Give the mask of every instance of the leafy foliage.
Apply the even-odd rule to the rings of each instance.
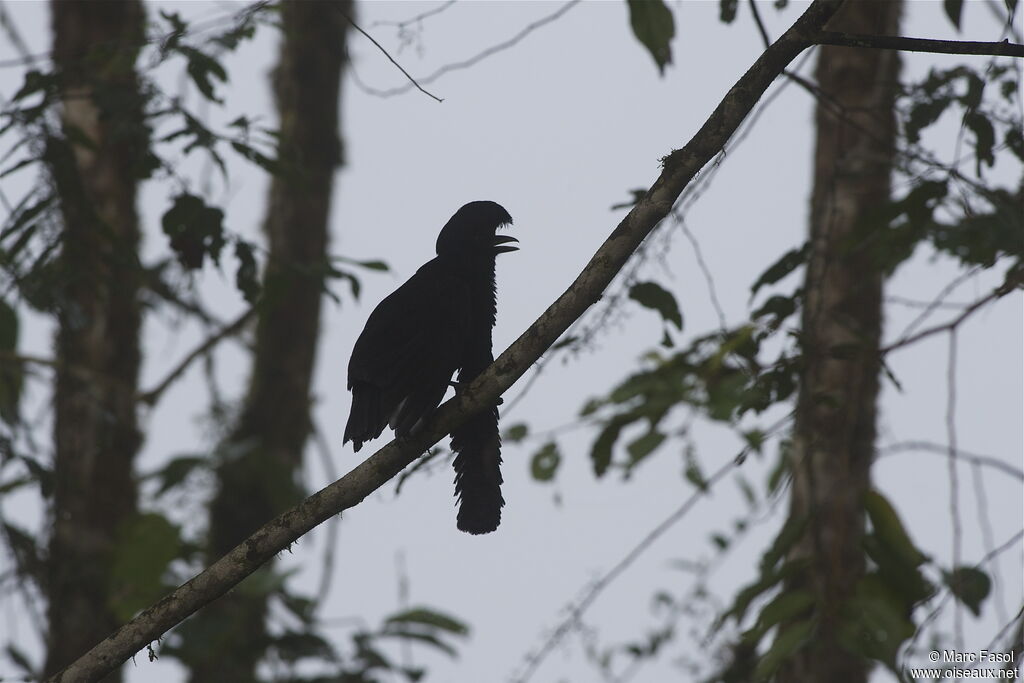
[[[672,13],[663,0],[627,0],[630,16],[630,21],[633,32],[638,41],[647,48],[659,69],[659,73],[663,76],[665,67],[672,63],[671,41],[675,34],[675,25]]]

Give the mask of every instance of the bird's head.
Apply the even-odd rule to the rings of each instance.
[[[493,201],[474,201],[463,206],[454,214],[441,231],[437,239],[436,250],[438,256],[448,256],[475,261],[494,258],[497,254],[518,250],[512,243],[519,242],[514,237],[496,235],[497,228],[512,224],[512,218],[503,207]]]

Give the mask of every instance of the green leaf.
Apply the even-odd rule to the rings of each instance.
[[[763,607],[754,626],[742,635],[744,639],[755,644],[768,633],[770,629],[781,623],[793,620],[808,613],[816,602],[814,595],[808,590],[799,589],[781,592]]]
[[[27,675],[27,680],[35,680],[40,677],[40,672],[35,671],[27,654],[21,649],[12,643],[8,643],[6,649],[6,654],[11,661]]]
[[[814,628],[814,622],[810,620],[802,620],[788,625],[779,632],[769,650],[762,656],[755,669],[754,680],[762,680],[767,679],[774,675],[783,663],[808,643]]]
[[[233,149],[246,159],[256,164],[272,175],[279,175],[283,172],[279,161],[268,156],[249,144],[235,140],[230,143]]]
[[[418,642],[429,645],[453,658],[457,656],[455,648],[431,633],[427,633],[416,631],[394,630],[386,630],[380,634],[385,637],[391,637]]]
[[[303,659],[320,659],[333,662],[337,657],[331,645],[323,638],[315,633],[309,632],[286,631],[272,639],[272,646],[283,661],[293,663]]]
[[[629,466],[631,467],[650,455],[654,450],[664,442],[666,435],[655,429],[651,429],[643,435],[629,443],[626,448],[630,456],[630,461]]]
[[[628,292],[629,297],[645,307],[657,311],[665,321],[673,324],[677,329],[682,330],[683,323],[681,313],[674,295],[654,282],[641,282],[633,285]]]
[[[736,17],[738,5],[738,0],[720,0],[719,3],[720,21],[728,24],[733,22]]]
[[[1011,127],[1006,133],[1004,140],[1005,144],[1017,158],[1024,162],[1024,132],[1018,127]]]
[[[708,482],[701,469],[698,461],[692,449],[688,448],[685,455],[685,462],[684,475],[687,481],[693,484],[700,491],[706,493],[709,488]]]
[[[437,629],[458,635],[465,635],[469,633],[469,628],[465,623],[451,616],[423,607],[417,607],[387,617],[385,624],[416,624]]]
[[[961,26],[961,21],[963,4],[963,0],[944,0],[943,3],[946,14],[949,19],[956,29],[960,32]]]
[[[894,672],[898,671],[897,656],[903,644],[915,634],[915,626],[909,617],[911,610],[898,590],[893,590],[877,572],[865,575],[857,584],[854,595],[843,607],[839,632],[840,643],[848,650],[883,663]]]
[[[165,594],[169,587],[163,582],[163,577],[171,561],[178,557],[181,546],[178,528],[162,515],[154,513],[142,513],[127,519],[120,527],[111,565],[110,580],[110,602],[114,612],[120,620],[127,621],[139,610],[154,602]]]
[[[943,572],[944,581],[951,591],[955,598],[965,605],[976,617],[980,616],[982,604],[990,593],[992,584],[991,580],[987,573],[975,567],[960,566],[956,568],[951,572]]]
[[[590,455],[595,474],[598,478],[604,475],[611,463],[613,447],[618,438],[621,431],[629,421],[621,416],[615,416],[606,424],[593,444]]]
[[[974,134],[975,140],[976,174],[981,175],[983,163],[991,168],[995,163],[993,150],[995,143],[995,131],[988,117],[976,110],[972,110],[965,115],[963,121],[965,126]]]
[[[911,566],[918,567],[926,561],[927,557],[920,552],[914,545],[901,522],[895,510],[886,498],[879,491],[871,490],[865,496],[865,508],[872,525],[874,535],[888,548],[898,553],[902,561]]]
[[[152,476],[158,479],[160,483],[155,495],[159,496],[182,483],[192,472],[198,468],[208,467],[209,461],[207,457],[198,455],[183,455],[172,459]]]
[[[533,455],[530,466],[531,474],[535,480],[542,482],[551,481],[554,477],[560,464],[561,457],[556,443],[552,441],[547,443],[537,452]]]
[[[506,428],[502,434],[502,439],[509,442],[516,443],[526,438],[529,432],[529,428],[527,424],[523,423],[517,423]]]
[[[261,286],[257,277],[257,269],[253,245],[241,239],[235,241],[235,254],[240,264],[236,272],[236,286],[250,304],[255,303],[261,292]]]
[[[222,103],[221,99],[217,98],[214,91],[213,79],[224,83],[228,81],[227,73],[221,64],[211,56],[192,47],[180,46],[177,50],[188,59],[187,72],[203,96],[216,103]]]
[[[627,0],[630,14],[630,22],[635,36],[648,50],[658,66],[659,74],[663,75],[665,67],[673,62],[670,43],[675,33],[673,14],[662,0]]]
[[[786,521],[769,548],[762,557],[760,564],[762,573],[767,573],[777,565],[789,552],[803,533],[808,523],[808,516],[794,517],[790,516]]]
[[[943,95],[916,102],[912,107],[905,127],[905,131],[908,141],[916,144],[920,139],[920,131],[935,123],[952,103],[954,99],[951,95]]]
[[[755,295],[762,286],[777,282],[805,263],[809,253],[809,244],[805,243],[802,247],[790,250],[763,272],[751,287],[751,296]]]
[[[215,264],[219,264],[220,253],[225,243],[223,223],[224,212],[218,208],[207,205],[200,197],[187,193],[181,193],[175,197],[171,208],[166,211],[162,218],[163,232],[169,237],[171,246],[183,266],[193,270],[201,268],[205,257],[209,256]]]

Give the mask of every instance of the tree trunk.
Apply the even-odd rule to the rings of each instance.
[[[818,622],[810,643],[797,652],[782,669],[780,680],[792,683],[853,683],[867,680],[867,660],[843,647],[840,631],[843,606],[852,596],[865,567],[861,541],[865,527],[864,500],[869,487],[876,428],[883,275],[866,249],[858,249],[852,238],[878,208],[889,202],[896,133],[894,110],[900,63],[897,51],[822,46],[819,53],[816,78],[823,95],[816,111],[817,141],[814,161],[815,181],[811,202],[809,262],[806,275],[802,341],[805,362],[798,396],[794,436],[791,520],[807,520],[807,530],[792,555],[809,560],[808,574],[791,587],[809,589],[816,598]],[[901,2],[848,1],[828,25],[829,29],[869,34],[898,35]]]
[[[134,65],[144,34],[144,11],[136,0],[115,3],[52,2],[54,61],[60,73],[63,103],[62,122],[68,137],[49,140],[45,156],[59,196],[64,226],[59,264],[62,286],[57,299],[57,357],[61,368],[56,377],[53,526],[44,588],[48,601],[49,627],[45,671],[52,674],[81,655],[119,626],[110,569],[118,537],[137,509],[132,467],[141,439],[136,420],[135,401],[139,363],[139,266],[137,260],[139,229],[135,205],[138,180],[144,175],[149,140]],[[83,135],[89,144],[76,140]]]
[[[222,447],[222,459],[217,469],[218,489],[210,508],[208,560],[217,560],[264,523],[302,498],[296,478],[310,427],[310,388],[319,334],[320,309],[327,254],[328,220],[334,173],[343,160],[338,122],[340,81],[345,53],[346,22],[339,11],[351,12],[351,2],[316,3],[293,0],[281,5],[283,40],[273,83],[280,120],[279,157],[284,171],[273,178],[264,225],[269,253],[257,330],[254,364],[244,409],[229,439]],[[193,681],[251,681],[270,641],[265,624],[267,596],[239,590],[220,599],[186,626],[186,659]]]

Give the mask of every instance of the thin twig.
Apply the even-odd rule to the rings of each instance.
[[[984,466],[999,470],[1011,476],[1024,482],[1024,470],[1019,469],[996,457],[974,454],[955,448],[952,452],[954,457],[976,466]],[[932,453],[938,455],[950,455],[950,446],[926,441],[904,441],[881,447],[877,450],[880,456],[908,451]]]
[[[884,355],[890,352],[913,344],[925,338],[941,333],[955,330],[966,320],[985,305],[1010,293],[1024,278],[1024,271],[1008,276],[1007,282],[1000,286],[984,297],[967,306],[960,315],[947,323],[923,330],[911,336],[897,341],[880,349],[880,353]]]
[[[137,400],[148,405],[154,405],[173,382],[181,376],[195,360],[204,355],[224,339],[239,332],[253,316],[256,308],[250,308],[234,321],[206,339],[180,361],[178,365],[160,382],[152,389],[138,395]]]
[[[955,327],[949,331],[949,341],[947,375],[947,402],[945,418],[949,448],[947,461],[950,484],[950,501],[949,506],[952,528],[952,559],[954,569],[960,567],[962,552],[962,521],[960,517],[959,484],[959,474],[956,465],[956,430],[955,426],[956,390],[957,333]],[[964,643],[963,622],[963,611],[958,604],[954,610],[955,646],[962,651]],[[954,576],[953,581],[960,580]]]
[[[425,11],[408,19],[398,21],[380,20],[375,21],[368,27],[372,28],[378,26],[387,26],[396,27],[401,29],[410,24],[414,24],[444,11],[454,5],[456,0],[448,0],[437,7]]]
[[[354,21],[348,14],[343,11],[339,5],[332,5],[348,22],[353,27],[373,43],[388,59],[394,66],[398,68],[401,72],[410,82],[414,86],[423,93],[440,103],[444,101],[443,100],[424,89],[389,53],[385,48],[368,33],[357,24]]]
[[[551,633],[539,651],[528,656],[523,673],[512,679],[513,683],[526,683],[533,675],[541,664],[574,626],[578,624],[583,614],[609,585],[634,562],[656,541],[687,514],[706,493],[713,486],[737,466],[741,459],[735,458],[723,465],[706,480],[704,489],[700,489],[691,494],[684,503],[658,524],[617,563],[599,579],[590,585],[581,599],[575,604],[569,606],[569,617],[562,621]]]
[[[325,545],[320,580],[315,595],[314,605],[322,607],[326,602],[333,580],[337,549],[338,536],[340,528],[341,516],[337,515],[328,520],[326,532],[327,539]],[[328,480],[335,481],[339,478],[329,443],[322,430],[314,422],[313,429],[314,442],[320,456],[321,462]]]
[[[430,84],[445,74],[449,72],[468,68],[499,52],[506,50],[514,46],[535,30],[558,19],[574,6],[578,4],[581,0],[571,0],[553,13],[529,24],[511,38],[507,40],[487,48],[472,57],[462,61],[450,63],[442,66],[429,75],[420,79],[418,83],[410,77],[413,85],[422,90],[419,83]],[[385,98],[404,93],[410,89],[410,85],[381,90],[373,88],[364,84],[361,89],[372,95]]]
[[[883,49],[944,54],[983,55],[1003,56],[1024,58],[1024,45],[1005,40],[996,42],[956,41],[913,38],[907,37],[854,34],[831,31],[822,31],[815,38],[816,44],[850,47]]]

